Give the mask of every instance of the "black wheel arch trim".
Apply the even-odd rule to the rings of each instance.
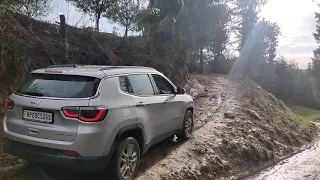
[[[187,110],[192,110],[193,113],[194,108],[194,104],[192,103],[188,103],[186,107],[186,111],[185,112],[189,111]]]
[[[190,110],[193,114],[194,113],[193,110],[194,112],[194,107],[193,106],[189,106],[186,108],[186,112]]]
[[[128,125],[120,129],[117,134],[115,139],[118,140],[121,136],[123,134],[126,132],[131,131],[129,130],[134,130],[138,129],[142,131],[143,139],[144,141],[145,134],[143,125],[139,123],[140,124],[134,124]]]
[[[141,152],[144,152],[146,150],[145,139],[145,135],[144,126],[142,124],[138,123],[137,124],[133,124],[122,127],[118,132],[113,142],[111,149],[111,153],[113,154],[119,139],[120,139],[121,136],[125,133],[132,130],[141,130],[143,138],[142,136],[142,139],[143,141],[141,145],[143,146],[139,148],[141,148]]]
[[[185,120],[185,116],[189,110],[190,112],[191,110],[192,115],[194,115],[194,106],[191,104],[187,106],[185,112],[183,122],[181,125],[179,132],[181,132],[183,129],[183,124]]]

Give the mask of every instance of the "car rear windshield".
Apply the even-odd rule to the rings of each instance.
[[[17,92],[17,93],[26,95],[37,96],[49,97],[68,98],[84,98],[91,97],[95,95],[100,82],[100,79],[93,77],[80,76],[72,75],[67,75],[45,74],[33,74],[29,79]]]

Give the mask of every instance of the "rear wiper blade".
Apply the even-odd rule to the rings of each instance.
[[[26,95],[37,96],[44,96],[44,94],[37,92],[25,91],[27,92],[22,93]]]

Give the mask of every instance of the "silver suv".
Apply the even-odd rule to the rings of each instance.
[[[149,147],[176,134],[181,141],[190,138],[193,128],[193,111],[194,105],[192,97],[186,94],[184,89],[177,87],[161,73],[151,68],[141,67],[97,66],[81,65],[65,65],[63,66],[51,66],[47,68],[33,71],[31,76],[27,82],[7,99],[6,108],[6,114],[4,118],[4,131],[10,140],[4,147],[6,152],[16,156],[24,158],[30,162],[53,165],[78,170],[93,171],[107,169],[115,179],[132,179],[138,168],[140,157],[148,151]]]

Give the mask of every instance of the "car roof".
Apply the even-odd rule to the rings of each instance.
[[[46,68],[34,70],[32,73],[51,74],[57,74],[76,75],[87,76],[101,78],[108,76],[127,74],[146,73],[154,73],[159,74],[159,72],[158,71],[154,69],[149,67],[131,66],[106,66],[86,65],[54,65]]]

